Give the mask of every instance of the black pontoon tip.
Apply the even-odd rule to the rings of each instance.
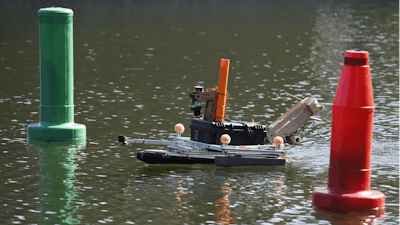
[[[126,141],[126,137],[123,135],[119,135],[118,138],[119,143],[123,144],[124,146],[126,144],[125,139]]]

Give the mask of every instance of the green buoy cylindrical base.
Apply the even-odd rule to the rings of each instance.
[[[75,123],[53,124],[48,125],[39,123],[34,124],[29,124],[28,129],[27,135],[29,140],[30,139],[41,141],[58,141],[79,140],[86,140],[86,126],[82,124]]]

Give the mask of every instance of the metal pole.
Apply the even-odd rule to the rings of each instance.
[[[222,122],[226,121],[225,120],[226,114],[227,91],[227,87],[229,70],[229,63],[230,63],[229,59],[221,59],[220,72],[219,82],[217,94],[217,100],[216,105],[217,103],[216,110],[216,114],[215,121]]]

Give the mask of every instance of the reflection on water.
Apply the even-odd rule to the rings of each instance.
[[[295,99],[281,94],[282,89],[301,98],[315,96],[321,102],[332,102],[343,63],[344,52],[349,49],[369,50],[371,73],[376,107],[374,121],[371,187],[386,194],[385,224],[399,224],[399,1],[243,1],[233,0],[199,1],[82,1],[78,2],[58,1],[47,2],[2,0],[0,4],[0,68],[0,155],[0,224],[39,223],[39,218],[60,221],[59,214],[45,214],[37,209],[47,206],[40,199],[55,203],[46,193],[42,185],[52,187],[54,181],[70,180],[60,188],[74,193],[49,193],[63,197],[58,201],[66,207],[65,218],[74,218],[84,224],[159,224],[163,223],[196,224],[217,223],[218,218],[242,224],[330,224],[328,220],[313,217],[312,196],[314,188],[326,186],[330,151],[331,113],[329,108],[320,114],[323,121],[301,128],[302,144],[287,152],[295,163],[283,168],[268,167],[227,169],[201,165],[183,166],[149,166],[137,159],[136,154],[142,147],[119,146],[117,142],[117,134],[124,134],[130,137],[166,139],[176,123],[182,123],[188,128],[192,114],[188,106],[190,102],[188,95],[196,84],[211,88],[217,84],[220,58],[227,58],[231,60],[228,88],[230,96],[227,114],[228,118],[269,124],[296,103]],[[70,160],[60,162],[72,167],[60,170],[61,175],[48,170],[41,171],[41,157],[54,157],[37,152],[26,152],[26,125],[38,121],[40,84],[39,73],[38,9],[53,5],[68,7],[74,9],[75,121],[87,125],[87,148],[64,156]],[[45,180],[44,174],[57,177]],[[74,170],[75,178],[67,175]]]
[[[39,197],[41,204],[39,208],[35,210],[43,216],[40,220],[41,223],[46,224],[78,224],[82,216],[74,215],[75,211],[81,206],[78,205],[85,205],[85,202],[78,202],[79,193],[74,185],[75,183],[75,170],[78,165],[75,162],[75,155],[77,150],[81,149],[85,146],[85,142],[80,141],[60,142],[42,142],[30,140],[26,148],[30,151],[39,153],[41,161],[39,175],[42,179],[38,183],[41,187]]]
[[[384,217],[381,217],[384,215],[385,211],[384,209],[380,209],[375,211],[354,212],[349,212],[335,213],[327,211],[320,209],[314,209],[317,211],[313,214],[317,219],[324,220],[331,222],[331,224],[336,225],[357,225],[361,224],[366,225],[373,225],[385,221]]]
[[[224,196],[214,202],[213,204],[218,206],[221,208],[217,210],[216,211],[217,216],[214,220],[224,225],[231,224],[237,224],[237,222],[234,222],[234,217],[230,216],[231,213],[229,209],[230,203],[229,195],[230,196],[232,192],[232,190],[229,183],[224,183],[224,188],[223,186],[221,192],[224,193]]]

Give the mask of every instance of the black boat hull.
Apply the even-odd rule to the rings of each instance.
[[[150,164],[214,164],[214,158],[189,157],[182,154],[181,156],[172,155],[168,154],[168,152],[164,150],[145,150],[137,153],[137,157],[138,159]]]
[[[231,167],[232,166],[284,166],[286,163],[286,159],[282,158],[272,158],[252,157],[232,156],[217,156],[216,155],[214,164],[217,166]]]
[[[145,150],[137,153],[137,158],[140,160],[150,164],[214,164],[217,166],[231,167],[234,166],[283,166],[287,163],[285,158],[277,158],[255,157],[246,157],[237,155],[233,156],[229,156],[220,154],[213,153],[207,154],[188,154],[172,153],[165,150]]]

